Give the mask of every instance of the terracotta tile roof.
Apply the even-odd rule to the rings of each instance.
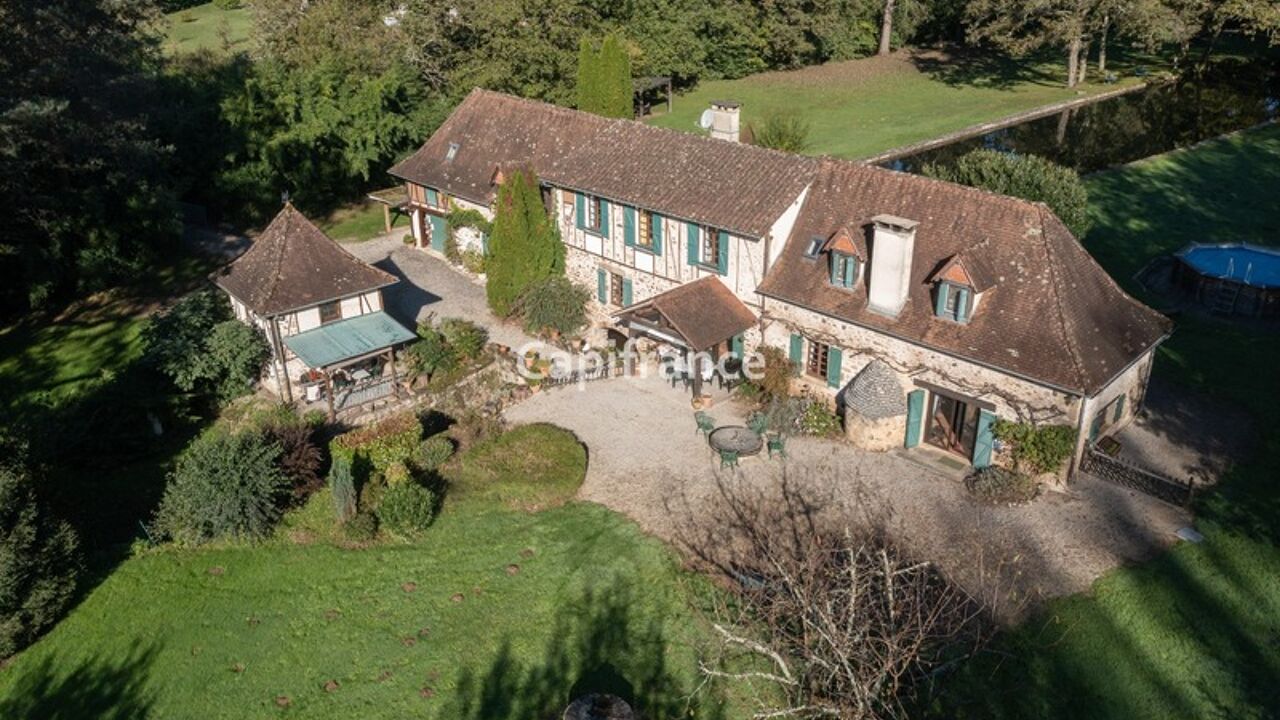
[[[1046,206],[921,177],[843,161],[825,159],[786,246],[760,287],[761,294],[1069,391],[1093,395],[1134,359],[1160,341],[1171,330],[1169,320],[1124,293]],[[918,221],[908,302],[896,319],[868,312],[865,280],[852,291],[831,287],[825,255],[807,259],[804,254],[813,237],[827,238],[840,227],[863,228],[854,238],[860,252],[866,253],[869,219],[884,212]],[[931,280],[957,254],[978,285],[989,286],[969,323],[959,324],[934,318]]]
[[[257,315],[267,317],[337,299],[356,295],[396,283],[398,279],[393,275],[370,265],[355,257],[326,235],[291,204],[287,204],[245,252],[212,276],[216,284],[248,306]]]
[[[588,142],[614,121],[588,113],[481,89],[474,89],[419,150],[390,169],[391,175],[484,205],[490,205],[496,195],[495,170],[530,165],[541,175],[551,170],[577,147]],[[456,145],[453,159],[448,159],[451,145]]]
[[[744,331],[756,323],[756,316],[716,277],[709,276],[684,284],[628,307],[617,315],[624,317],[645,311],[651,308],[657,311],[695,351],[704,351]]]
[[[585,144],[557,166],[542,173],[545,180],[557,184],[751,237],[763,237],[812,179],[819,163],[817,159],[626,121],[616,121],[591,142]]]

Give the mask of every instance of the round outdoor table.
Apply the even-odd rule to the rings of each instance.
[[[723,426],[712,431],[708,437],[708,441],[712,448],[718,451],[724,450],[736,452],[740,456],[748,456],[757,454],[763,449],[763,438],[757,433],[744,426]]]

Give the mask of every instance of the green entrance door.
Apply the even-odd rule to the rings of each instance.
[[[445,251],[445,239],[447,231],[446,222],[444,218],[436,215],[429,215],[431,229],[430,236],[430,245],[432,249],[442,253]]]

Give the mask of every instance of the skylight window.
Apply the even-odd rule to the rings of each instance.
[[[813,237],[804,255],[809,258],[813,258],[817,256],[825,243],[825,239],[820,237]]]
[[[451,161],[455,158],[460,146],[457,142],[449,144],[446,156],[446,161]]]

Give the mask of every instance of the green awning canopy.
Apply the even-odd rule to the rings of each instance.
[[[405,328],[384,312],[380,311],[330,323],[314,329],[283,338],[285,345],[291,350],[311,369],[320,369],[374,353],[404,342],[415,339],[415,333]]]

